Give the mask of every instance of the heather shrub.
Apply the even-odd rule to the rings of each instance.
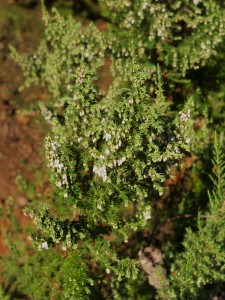
[[[51,184],[51,194],[49,198],[34,198],[32,204],[23,211],[33,221],[37,229],[29,231],[33,244],[20,246],[9,237],[10,256],[3,261],[4,294],[13,294],[12,281],[16,282],[16,291],[29,299],[147,299],[209,299],[223,288],[224,239],[223,234],[224,159],[223,155],[224,89],[223,51],[224,47],[224,5],[222,1],[155,1],[110,1],[98,0],[98,11],[107,26],[105,31],[100,31],[90,19],[83,24],[70,17],[62,17],[55,8],[49,14],[43,4],[44,36],[36,53],[22,57],[11,46],[11,55],[20,65],[25,76],[24,88],[32,84],[45,86],[50,92],[49,101],[43,102],[39,101],[32,107],[36,112],[40,111],[49,126],[45,143],[46,163],[49,169],[49,180]],[[162,237],[162,223],[174,225],[167,237]],[[101,83],[110,78],[109,88],[102,90]],[[214,153],[212,139],[215,128],[220,134],[214,141]],[[209,174],[213,173],[213,184],[209,183]],[[110,68],[106,71],[106,62],[110,62]],[[213,191],[206,196],[211,184]],[[211,161],[213,151],[213,172]],[[141,253],[147,256],[141,260]]]

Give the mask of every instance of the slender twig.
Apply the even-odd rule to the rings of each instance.
[[[162,222],[157,225],[155,231],[161,226],[167,223],[180,219],[193,218],[197,217],[196,215],[190,214],[182,214],[178,215],[174,217],[168,219]],[[216,219],[221,218],[220,216],[204,215],[198,215],[199,218],[208,219]]]

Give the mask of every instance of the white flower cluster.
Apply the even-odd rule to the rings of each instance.
[[[190,116],[190,109],[188,109],[187,113],[185,113],[181,111],[179,113],[180,117],[180,121],[185,122],[187,122],[189,120]]]
[[[61,174],[64,167],[64,164],[60,162],[59,156],[57,152],[58,150],[58,146],[56,142],[51,142],[50,146],[51,146],[52,149],[49,152],[49,166],[52,168],[56,169],[56,172],[60,174],[60,172]]]
[[[124,27],[129,28],[135,23],[135,18],[134,13],[130,11],[127,16],[125,20],[124,21]]]
[[[78,76],[76,80],[76,82],[82,84],[85,76],[84,75],[84,71],[82,67],[78,68]]]
[[[106,167],[104,166],[98,167],[94,166],[93,168],[93,172],[103,179],[103,181],[104,183],[107,179],[107,174]]]
[[[193,3],[196,5],[198,5],[200,1],[201,0],[193,0]]]
[[[188,138],[184,141],[188,144],[192,141],[190,140],[192,139]]]
[[[112,167],[120,166],[126,161],[126,157],[123,156],[121,159],[112,161],[113,162],[110,162],[106,165],[110,168],[114,168]]]
[[[108,149],[105,150],[106,155],[109,155],[110,154],[110,150]]]
[[[59,150],[58,144],[54,141],[53,141],[50,143],[51,149],[49,152],[49,164],[50,168],[54,169],[56,172],[58,179],[57,183],[56,181],[56,186],[60,188],[64,187],[68,187],[67,168],[60,159],[60,157],[58,153],[58,148]],[[65,193],[64,196],[66,198],[68,197],[67,193]]]
[[[68,185],[68,181],[67,176],[68,175],[64,174],[62,176],[62,181],[58,181],[56,182],[56,186],[60,188],[64,185],[68,186],[66,185]]]
[[[42,114],[46,121],[51,121],[53,119],[54,115],[51,110],[49,110],[42,102],[39,106]]]
[[[117,145],[115,145],[115,149],[117,149],[117,150],[121,147],[122,143],[119,139],[119,141]]]
[[[143,214],[143,216],[146,221],[150,219],[151,219],[151,207],[149,206],[147,206],[144,211]]]
[[[45,240],[45,242],[43,242],[38,246],[38,250],[46,249],[50,248],[48,246],[48,244]]]
[[[105,136],[105,140],[108,141],[112,138],[110,137],[112,137],[110,133],[106,133]]]
[[[209,57],[211,54],[211,48],[214,48],[213,42],[209,41],[211,40],[206,40],[203,42],[201,42],[200,47],[201,47],[202,53],[205,57]]]
[[[102,210],[102,205],[100,204],[98,204],[97,207],[99,210]]]
[[[128,104],[132,104],[130,105],[134,104],[134,100],[133,99],[129,99],[131,100],[128,100]]]
[[[177,141],[178,140],[181,144],[181,140],[183,140],[183,143],[186,144],[187,149],[188,149],[187,145],[191,143],[190,133],[189,131],[191,119],[190,120],[191,114],[191,109],[185,109],[184,111],[180,111],[179,114],[179,118],[178,123],[179,133],[176,134]],[[175,149],[176,154],[177,153],[181,153],[176,150],[177,146]],[[193,102],[191,102],[190,105],[193,106]]]
[[[118,166],[122,165],[124,161],[125,163],[126,159],[125,157],[120,158],[122,159],[117,160],[117,162]]]
[[[180,153],[181,152],[179,147],[175,147],[174,149],[176,153]]]

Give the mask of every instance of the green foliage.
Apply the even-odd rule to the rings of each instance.
[[[209,208],[204,219],[199,211],[207,206],[201,203],[208,182],[209,160],[211,153],[211,135],[215,127],[220,133],[224,127],[224,79],[225,73],[223,65],[225,12],[223,1],[208,0],[178,1],[157,1],[147,0],[123,1],[99,0],[97,10],[107,23],[107,31],[101,31],[89,19],[85,25],[69,17],[62,17],[55,8],[50,15],[43,6],[44,36],[36,53],[23,57],[11,46],[11,54],[21,67],[26,78],[24,87],[35,84],[47,87],[52,96],[49,102],[37,102],[32,108],[38,108],[50,126],[45,145],[47,161],[52,188],[51,199],[43,198],[41,204],[33,203],[23,211],[30,216],[37,228],[32,234],[33,246],[26,245],[20,246],[8,241],[11,254],[3,263],[4,289],[9,291],[10,296],[20,293],[31,299],[130,299],[155,299],[157,292],[149,286],[137,260],[137,253],[143,247],[155,242],[164,250],[167,258],[168,286],[158,292],[159,299],[207,299],[219,291],[224,280],[223,270],[224,218],[223,214],[224,180],[224,158],[221,145],[215,137],[213,191],[209,196]],[[179,219],[176,214],[198,214],[197,231],[188,229],[183,244],[185,250],[174,258],[168,258],[169,251],[178,249],[184,233],[185,222],[178,224],[181,232],[176,232],[169,242],[155,235],[162,221]],[[104,82],[104,64],[110,61],[109,88],[104,90],[100,88]],[[182,160],[188,153],[192,166],[186,171],[178,170]],[[29,187],[20,177],[20,182],[31,198],[35,198],[35,184]],[[168,185],[174,173],[178,185]],[[90,8],[94,2],[88,1]],[[14,280],[16,288],[11,284]]]
[[[6,296],[4,296],[4,293],[1,287],[0,288],[0,300],[6,300],[10,299]]]
[[[52,122],[52,134],[46,139],[46,146],[52,182],[57,188],[57,206],[56,217],[47,207],[40,211],[26,209],[25,213],[31,215],[40,232],[31,236],[39,249],[52,247],[59,243],[60,248],[85,254],[87,262],[86,269],[91,260],[95,259],[99,263],[98,273],[103,269],[113,273],[119,281],[124,277],[136,279],[138,269],[136,261],[129,258],[119,257],[115,250],[115,246],[127,241],[132,232],[142,228],[151,217],[151,198],[156,197],[156,190],[162,195],[163,189],[162,184],[170,174],[170,166],[179,162],[189,147],[192,122],[190,118],[191,110],[191,100],[175,117],[169,114],[169,105],[163,94],[162,80],[158,69],[157,78],[157,87],[155,99],[151,98],[146,91],[144,75],[140,71],[137,63],[134,58],[131,62],[132,75],[129,79],[129,88],[124,88],[120,90],[111,89],[109,94],[105,96],[102,91],[93,85],[93,73],[83,64],[71,78],[70,87],[71,96],[62,100],[66,102],[63,124],[55,117]],[[114,238],[112,243],[106,240],[110,236]],[[66,208],[60,214],[60,206]],[[73,281],[79,282],[79,278],[73,277]],[[75,291],[76,282],[72,288]],[[76,217],[71,219],[75,212]]]
[[[113,34],[111,42],[112,51],[116,53],[116,57],[121,57],[120,62],[123,63],[123,57],[129,55],[129,51],[127,48],[130,39],[135,40],[135,45],[142,55],[147,64],[153,54],[157,56],[157,61],[168,69],[168,76],[177,76],[176,73],[184,75],[190,69],[195,69],[206,64],[208,59],[215,53],[217,45],[221,43],[225,34],[224,27],[224,8],[221,1],[208,0],[204,1],[200,0],[192,1],[187,0],[183,1],[173,1],[169,3],[166,1],[148,1],[144,0],[126,1],[117,1],[99,0],[104,15],[110,20],[111,28],[113,33],[119,28],[121,28],[120,34]]]
[[[166,299],[211,299],[222,285],[225,279],[224,274],[224,266],[225,258],[224,253],[225,231],[224,199],[225,189],[225,159],[223,150],[217,137],[215,134],[214,148],[213,171],[211,178],[213,182],[214,188],[210,194],[209,192],[209,209],[203,217],[199,212],[198,219],[198,231],[194,232],[188,229],[183,243],[184,251],[180,254],[178,254],[171,268],[171,273],[166,291],[161,292],[162,297]]]
[[[64,18],[58,13],[56,9],[52,9],[52,17],[43,7],[43,20],[45,24],[45,30],[44,37],[37,51],[37,53],[30,55],[26,58],[21,57],[12,46],[10,46],[12,58],[19,63],[26,78],[24,85],[25,88],[32,83],[36,84],[47,85],[49,90],[54,96],[56,103],[60,101],[59,97],[65,95],[67,88],[66,79],[70,73],[74,71],[80,64],[81,60],[83,56],[85,62],[94,70],[103,64],[105,46],[104,39],[100,31],[91,23],[87,27],[82,26],[80,22],[75,23],[71,16]]]

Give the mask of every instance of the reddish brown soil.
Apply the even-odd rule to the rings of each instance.
[[[0,1],[0,102],[0,207],[3,211],[7,208],[5,202],[9,196],[13,196],[15,205],[15,214],[21,224],[25,222],[22,211],[28,200],[25,195],[19,192],[16,182],[17,175],[21,174],[28,180],[33,179],[33,174],[29,167],[32,163],[41,166],[42,161],[40,157],[40,146],[43,141],[43,135],[40,130],[40,124],[33,114],[27,115],[21,115],[18,109],[20,105],[25,103],[29,104],[44,96],[40,90],[28,89],[19,94],[18,90],[19,86],[23,83],[23,79],[21,71],[18,65],[12,61],[9,54],[8,45],[14,44],[20,53],[27,53],[36,48],[39,41],[38,36],[40,36],[40,23],[41,13],[38,7],[31,15],[26,8],[19,7],[18,15],[14,16],[13,13],[17,14],[17,5],[12,1]],[[0,227],[6,227],[6,231],[10,231],[10,222],[4,215],[0,217]],[[4,252],[5,247],[0,230],[0,253]],[[15,19],[20,17],[21,20]]]

